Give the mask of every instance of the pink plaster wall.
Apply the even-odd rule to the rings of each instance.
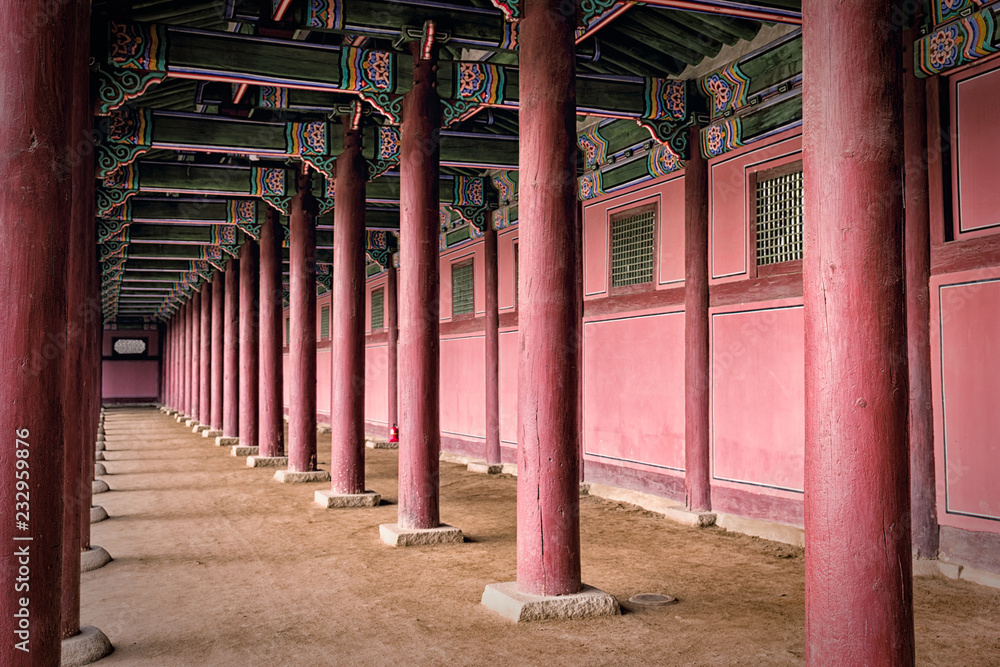
[[[584,252],[583,263],[584,298],[588,300],[607,296],[610,279],[610,216],[638,206],[653,204],[657,210],[655,277],[657,288],[675,287],[684,281],[684,183],[682,174],[674,174],[664,178],[624,192],[592,200],[584,206],[583,241]]]
[[[482,332],[443,338],[440,342],[440,424],[442,433],[465,438],[485,439],[485,339]]]
[[[387,424],[388,412],[387,365],[387,343],[367,345],[365,351],[366,356],[365,375],[366,380],[365,391],[365,421],[381,424]]]
[[[515,275],[514,264],[515,248],[518,236],[517,227],[513,227],[499,232],[497,249],[498,255],[498,309],[500,313],[513,312],[515,308]]]
[[[1000,299],[1000,266],[995,268],[934,276],[931,280],[931,350],[935,432],[937,501],[940,524],[970,530],[1000,533],[1000,413],[997,408],[997,398],[1000,394]]]
[[[159,333],[155,330],[107,330],[103,331],[102,348],[102,399],[158,399],[160,388]],[[148,357],[140,359],[112,359],[112,348],[114,338],[147,338]]]
[[[499,390],[500,434],[501,443],[505,445],[516,446],[517,433],[518,353],[518,329],[507,329],[500,332],[499,341]]]
[[[684,391],[684,314],[682,310],[663,312],[584,322],[583,334],[583,425],[584,453],[589,458],[622,465],[661,468],[684,471],[685,396]]]
[[[710,310],[710,340],[713,485],[756,487],[758,492],[801,497],[804,471],[804,332],[801,299],[780,302],[714,309]]]
[[[955,238],[961,238],[996,233],[1000,227],[1000,208],[996,201],[997,157],[1000,152],[1000,134],[997,130],[997,110],[1000,106],[1000,67],[995,60],[951,79],[951,112],[954,123],[952,142],[954,157],[952,164],[954,223]]]
[[[759,143],[727,154],[711,162],[709,166],[709,276],[712,283],[744,279],[748,276],[749,264],[750,240],[748,236],[748,180],[752,172],[759,169],[766,169],[797,158],[801,150],[801,137],[798,130],[791,130],[779,135],[762,147]]]

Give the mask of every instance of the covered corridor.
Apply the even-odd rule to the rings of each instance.
[[[441,462],[442,513],[464,528],[464,545],[389,549],[378,539],[378,525],[395,519],[397,454],[394,450],[368,450],[367,476],[373,487],[387,490],[379,507],[349,512],[326,512],[312,502],[312,489],[273,483],[270,471],[247,468],[244,461],[152,408],[107,408],[105,464],[110,491],[95,498],[113,517],[93,526],[94,539],[112,553],[115,561],[82,577],[82,617],[106,632],[116,649],[101,665],[395,665],[660,664],[777,665],[802,663],[804,586],[802,549],[713,528],[682,527],[655,513],[594,497],[581,497],[582,566],[588,581],[617,597],[624,607],[621,617],[511,624],[479,604],[485,584],[512,579],[515,559],[515,478],[475,475],[456,463]],[[988,665],[1000,652],[995,620],[1000,609],[1000,591],[938,576],[915,579],[914,594],[917,660],[924,665]],[[643,608],[627,600],[642,592],[676,595],[676,605]],[[320,468],[328,465],[329,452],[320,451]]]

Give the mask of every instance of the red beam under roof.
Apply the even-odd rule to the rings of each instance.
[[[644,4],[652,6],[741,18],[767,22],[772,22],[798,25],[802,24],[801,12],[771,8],[766,8],[738,2],[733,2],[726,0],[644,0]]]

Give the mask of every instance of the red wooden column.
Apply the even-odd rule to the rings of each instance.
[[[579,486],[578,353],[581,313],[577,300],[578,260],[578,226],[575,187],[576,162],[574,28],[573,2],[562,6],[558,0],[527,0],[520,28],[520,184],[520,290],[518,390],[517,590],[534,595],[563,595],[577,593],[581,588],[579,517]]]
[[[210,428],[212,416],[211,398],[213,385],[212,322],[212,307],[214,298],[215,284],[219,276],[216,272],[210,282],[204,286],[201,295],[201,304],[199,335],[199,359],[201,367],[199,373],[199,412],[198,420],[203,430]]]
[[[366,498],[371,506],[380,502],[376,494],[365,494],[364,417],[365,375],[364,324],[365,320],[365,248],[366,162],[361,153],[361,132],[351,126],[352,118],[344,117],[344,148],[336,163],[336,205],[334,211],[334,254],[332,292],[332,339],[331,343],[332,381],[331,423],[332,427],[331,473],[332,483],[327,506],[343,506],[348,500],[334,496],[351,496],[352,506]]]
[[[914,662],[907,428],[907,351],[903,265],[901,173],[903,150],[899,31],[895,31],[891,1],[847,0],[837,3],[807,0],[803,3],[804,113],[803,157],[805,210],[804,267],[805,341],[805,526],[806,662],[811,665],[910,665]]]
[[[317,444],[316,421],[316,280],[315,253],[315,219],[318,210],[316,201],[311,192],[311,177],[307,167],[303,166],[297,177],[297,191],[291,202],[290,229],[290,364],[289,454],[288,469],[276,472],[276,479],[286,482],[317,481],[317,475],[301,474],[316,471],[316,450]]]
[[[259,298],[259,247],[255,241],[248,238],[241,247],[239,264],[240,268],[239,349],[240,360],[239,375],[239,423],[238,430],[241,446],[253,448],[258,447],[258,404],[259,340],[259,314],[258,310]]]
[[[71,171],[66,168],[69,124],[66,112],[71,108],[72,68],[68,67],[73,50],[65,48],[66,26],[75,17],[74,3],[49,6],[4,0],[0,5],[6,28],[0,34],[0,108],[4,109],[0,127],[0,220],[4,221],[4,237],[0,252],[0,273],[3,277],[4,303],[0,313],[0,328],[3,332],[3,362],[0,368],[0,422],[5,441],[0,450],[0,498],[4,519],[0,531],[0,665],[57,665],[60,661],[60,618],[63,544],[64,448],[63,400],[66,384],[64,351],[57,343],[65,340],[67,319],[66,292],[68,243],[64,221],[71,220]],[[30,493],[30,507],[16,507]],[[24,583],[29,588],[18,590],[17,583]]]
[[[239,362],[240,348],[239,325],[240,293],[240,268],[238,259],[230,259],[225,274],[225,301],[223,319],[223,335],[224,345],[222,403],[222,435],[235,438],[239,436]]]
[[[939,529],[937,520],[931,383],[930,316],[930,233],[927,162],[927,119],[924,81],[913,74],[913,45],[920,33],[914,29],[904,34],[903,111],[904,153],[905,240],[908,379],[909,383],[909,430],[912,551],[917,557],[935,559],[939,554]]]
[[[263,458],[284,456],[283,387],[282,316],[282,287],[281,240],[283,235],[277,211],[268,206],[260,233],[259,256],[260,266],[259,351],[259,453]]]
[[[689,137],[690,155],[685,164],[685,381],[686,392],[685,413],[685,477],[686,507],[692,511],[706,511],[711,509],[709,438],[710,414],[709,396],[708,235],[708,173],[707,164],[700,151],[700,127],[691,128]]]
[[[187,419],[194,419],[194,399],[193,394],[195,355],[193,343],[194,337],[194,313],[196,292],[185,304],[185,366],[184,373],[185,399],[183,411]]]
[[[202,301],[206,294],[210,294],[210,284],[203,283],[200,290],[194,294],[191,304],[191,318],[192,322],[190,346],[192,351],[191,372],[191,393],[190,400],[191,408],[190,419],[197,425],[201,420],[201,402],[200,398],[202,385],[201,381],[202,369],[202,338],[201,334],[202,312]]]
[[[499,329],[497,233],[489,219],[484,231],[485,345],[485,377],[486,385],[485,389],[486,463],[491,464],[501,464],[501,455],[499,425]]]
[[[221,436],[223,423],[224,359],[226,277],[230,270],[215,272],[212,285],[211,340],[211,352],[210,431]]]
[[[385,321],[387,333],[387,421],[390,428],[398,425],[397,351],[398,339],[397,282],[397,270],[394,262],[390,262],[388,267],[384,302],[385,306]]]
[[[405,530],[439,527],[439,321],[438,191],[440,150],[437,134],[440,123],[440,102],[435,90],[434,60],[424,60],[418,45],[412,45],[414,57],[413,87],[404,97],[402,111],[400,218],[399,337],[399,416],[400,422],[398,527]]]

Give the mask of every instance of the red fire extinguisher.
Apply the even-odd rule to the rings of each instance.
[[[398,436],[399,434],[399,430],[396,424],[393,424],[389,432],[389,442],[394,443],[400,442]]]

